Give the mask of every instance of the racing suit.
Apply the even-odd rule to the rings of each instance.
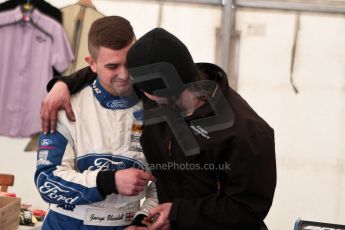
[[[155,183],[150,183],[144,191],[135,196],[125,196],[118,194],[115,184],[114,173],[118,170],[132,168],[145,169],[146,161],[140,143],[140,138],[142,130],[142,104],[136,96],[118,98],[106,92],[97,79],[93,83],[86,86],[78,93],[71,97],[72,106],[75,114],[76,122],[70,122],[63,111],[58,114],[57,133],[41,134],[39,141],[39,148],[37,156],[37,167],[35,175],[35,183],[42,198],[50,204],[49,212],[43,225],[43,229],[122,229],[130,224],[138,214],[148,215],[148,210],[158,204]],[[146,194],[146,199],[140,209],[140,201]]]

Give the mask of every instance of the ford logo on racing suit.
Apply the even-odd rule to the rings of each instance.
[[[48,139],[42,139],[40,142],[41,146],[47,146],[51,144],[52,144],[52,140]]]
[[[103,171],[110,170],[118,170],[130,168],[145,169],[145,165],[139,160],[134,159],[126,157],[112,155],[110,154],[106,154],[100,157],[99,154],[89,154],[88,156],[77,159],[77,161],[76,165],[79,172],[83,172],[85,170],[92,170],[90,171],[97,170]]]
[[[109,160],[111,159],[103,158],[99,158],[94,161],[94,166],[90,166],[89,169],[89,170],[98,169],[101,171],[105,171],[110,169],[110,165],[117,165],[121,168],[120,169],[125,167],[124,162],[120,161],[120,162]]]
[[[123,109],[128,107],[128,103],[126,101],[118,100],[112,100],[114,101],[110,101],[106,103],[106,105],[108,108],[115,109]]]
[[[111,165],[115,165],[117,166],[116,168],[117,170],[124,169],[131,167],[139,169],[143,169],[145,167],[139,162],[127,159],[127,163],[126,165],[125,160],[121,161],[115,161],[110,159],[104,158],[99,158],[94,161],[94,165],[93,166],[89,166],[88,170],[96,170],[96,169],[101,171],[112,170],[112,169]],[[129,164],[131,165],[128,165]]]
[[[66,193],[70,193],[69,192],[68,190],[64,190],[58,186],[53,183],[49,182],[45,182],[44,185],[39,187],[39,191],[40,191],[42,195],[49,199],[51,199],[57,201],[63,202],[67,204],[71,204],[75,203],[79,196],[71,197],[65,196]]]

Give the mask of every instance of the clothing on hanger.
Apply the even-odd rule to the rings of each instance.
[[[33,10],[33,9],[32,5],[28,4],[27,4],[20,7],[22,12],[22,18],[16,21],[12,21],[5,23],[1,23],[0,21],[0,28],[2,28],[8,26],[12,26],[17,24],[28,23],[44,34],[51,39],[52,43],[53,41],[53,36],[46,31],[42,28],[36,23],[32,20],[31,14]]]
[[[69,75],[74,72],[87,66],[87,64],[84,59],[89,53],[88,48],[88,32],[90,28],[92,23],[96,20],[105,16],[93,8],[87,7],[84,5],[78,3],[62,8],[61,10],[63,13],[63,25],[67,34],[68,39],[72,47],[75,57],[75,59],[71,66],[64,72],[64,75]]]
[[[40,131],[40,108],[41,102],[46,94],[45,86],[53,76],[52,66],[61,73],[65,70],[73,59],[73,54],[62,25],[35,9],[31,12],[30,16],[33,23],[14,23],[21,20],[24,14],[19,6],[13,10],[6,11],[0,13],[0,25],[13,23],[12,25],[0,27],[0,67],[0,135],[16,137],[27,137]],[[49,36],[33,25],[36,25],[53,37],[53,42]]]
[[[30,0],[30,4],[33,4],[34,7],[40,10],[40,12],[41,12],[54,19],[60,23],[62,24],[62,14],[60,10],[47,2],[43,0]],[[28,0],[9,0],[0,4],[0,13],[4,11],[11,10],[17,7],[17,6],[25,4]],[[53,73],[54,76],[62,74],[53,68]]]
[[[43,0],[31,0],[30,2],[35,8],[39,9],[40,12],[45,14],[49,16],[57,21],[62,24],[62,15],[61,11],[57,8],[53,6],[47,2]],[[15,8],[20,5],[24,4],[28,1],[26,0],[10,0],[0,4],[0,12],[1,12],[14,9]]]
[[[82,5],[80,6],[85,6],[86,7],[95,9],[95,7],[92,2],[91,0],[79,0],[77,4]]]

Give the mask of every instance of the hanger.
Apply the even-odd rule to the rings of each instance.
[[[87,7],[95,9],[95,7],[92,2],[91,0],[79,0],[79,2],[77,4]]]
[[[32,5],[30,0],[27,0],[26,3],[24,3],[21,7],[21,8],[23,15],[22,20],[26,21],[24,22],[29,22],[31,18],[31,16],[33,9],[33,5]]]
[[[33,5],[32,5],[30,0],[26,0],[28,1],[22,5],[21,8],[23,15],[23,16],[20,20],[4,24],[0,24],[0,28],[1,28],[5,27],[22,23],[29,23],[34,27],[44,34],[52,40],[52,42],[54,41],[53,36],[40,27],[40,26],[33,21],[31,16],[32,12],[34,9]]]
[[[27,0],[27,2],[23,4],[23,10],[26,11],[31,11],[33,7],[32,2],[31,4],[31,0]]]

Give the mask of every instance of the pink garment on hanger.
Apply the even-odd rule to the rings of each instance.
[[[23,15],[19,6],[16,9],[0,13],[0,118],[0,134],[15,137],[27,137],[40,131],[40,109],[41,103],[46,93],[46,85],[53,76],[52,67],[61,73],[65,70],[74,57],[62,26],[56,21],[34,9],[31,15],[32,21],[47,33],[52,36],[53,40],[48,36],[33,26],[29,23],[22,23],[1,27],[2,25],[21,20]]]

